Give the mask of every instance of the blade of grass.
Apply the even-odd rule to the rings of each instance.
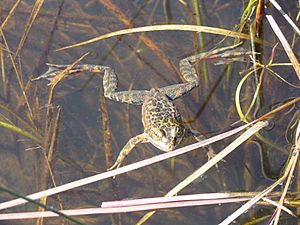
[[[255,20],[253,26],[253,33],[256,37],[256,34],[258,34],[261,27],[261,21],[263,18],[263,11],[264,7],[265,3],[264,5],[264,0],[258,0],[258,2],[256,8]]]
[[[200,8],[198,0],[193,0],[193,7],[196,19],[196,24],[199,26],[201,26],[201,18],[200,14],[199,9]],[[206,86],[208,83],[208,77],[207,66],[205,61],[202,61],[202,74],[201,74],[204,79],[203,79]],[[202,32],[200,32],[199,31],[198,36],[200,47],[202,49],[204,49],[204,40]]]
[[[1,94],[4,96],[6,96],[7,88],[7,81],[5,69],[4,53],[4,52],[2,47],[0,45],[0,58],[1,72],[2,86]]]
[[[259,122],[254,125],[254,126],[250,128],[219,153],[206,163],[194,172],[181,182],[177,185],[164,196],[169,197],[170,197],[175,195],[184,188],[190,184],[201,176],[207,171],[214,166],[219,162],[226,156],[229,154],[253,135],[257,132],[264,127],[268,125],[268,121],[262,121],[264,122]],[[147,221],[155,212],[156,211],[151,211],[153,212],[149,212],[142,217],[137,223],[137,225],[140,225]]]
[[[256,5],[257,4],[257,0],[249,0],[245,9],[244,8],[243,14],[242,14],[240,23],[241,23],[249,18],[249,17],[252,13],[253,9]]]
[[[42,137],[34,127],[30,125],[27,121],[22,118],[22,116],[18,115],[14,110],[10,109],[7,105],[3,104],[0,103],[0,109],[1,109],[9,113],[17,119],[18,121],[19,122],[25,127],[33,133],[37,138],[41,140],[42,138]]]
[[[218,225],[226,225],[231,223],[238,217],[246,211],[251,207],[258,201],[268,194],[269,193],[277,186],[281,184],[289,175],[291,171],[294,171],[294,169],[297,163],[299,154],[299,150],[297,149],[295,149],[292,153],[286,168],[285,169],[284,175],[271,185],[249,201],[229,216]]]
[[[31,139],[40,144],[42,143],[42,140],[38,137],[18,127],[8,123],[1,121],[0,122],[0,127],[2,127],[9,130],[13,132],[19,133],[19,134]]]
[[[256,192],[238,193],[234,193],[230,192],[232,193],[209,193],[199,194],[181,195],[166,197],[156,197],[148,198],[134,199],[115,201],[102,202],[101,207],[103,208],[124,207],[141,205],[150,204],[157,204],[171,202],[189,201],[194,200],[209,200],[237,198],[243,198],[245,197],[250,198],[256,195],[257,194]]]
[[[49,93],[47,102],[48,108],[47,106],[46,118],[45,133],[47,134],[48,129],[52,118],[52,110],[51,106],[53,101],[54,94],[54,90],[57,85],[63,80],[63,78],[67,76],[69,71],[76,65],[84,58],[90,53],[85,53],[85,54],[75,61],[75,62],[71,64],[65,69],[59,73],[54,77],[51,80]]]
[[[59,212],[69,216],[75,216],[94,215],[107,214],[124,213],[141,211],[150,210],[167,209],[171,208],[197,206],[211,205],[218,204],[237,203],[250,200],[254,196],[258,193],[255,192],[248,192],[244,193],[211,193],[199,194],[185,195],[169,197],[159,197],[139,199],[129,200],[116,201],[112,202],[103,202],[101,208],[85,208],[64,210],[60,210]],[[58,215],[53,212],[49,211],[41,212],[29,212],[7,213],[0,213],[0,220],[11,220],[30,219],[52,217],[57,217]],[[269,202],[269,205],[279,205],[272,200],[266,198],[262,198],[265,202],[258,202],[265,205]],[[292,215],[294,214],[291,211],[285,207],[282,207],[283,210]],[[277,195],[272,195],[271,197]]]
[[[245,75],[239,83],[236,89],[235,97],[235,101],[236,107],[238,114],[239,115],[241,120],[247,123],[248,121],[245,114],[243,113],[240,101],[240,95],[242,87],[244,83],[253,72],[254,71],[251,71]],[[263,142],[266,143],[271,146],[286,154],[286,153],[282,151],[282,149],[277,146],[272,142],[268,140],[262,136],[258,134],[255,136],[258,138]],[[250,106],[254,104],[255,98],[258,94],[259,90],[259,87],[257,87],[255,91],[254,96],[250,105]],[[262,117],[269,118],[273,113],[274,115],[275,111],[271,111],[264,116]],[[264,67],[260,64],[257,65],[259,66],[255,69],[259,70],[262,67]],[[278,108],[274,110],[280,110],[283,108],[279,107]],[[287,107],[288,106],[284,104],[283,107]],[[291,103],[293,104],[294,103],[290,102]],[[297,99],[296,102],[298,101]]]
[[[284,49],[290,60],[293,65],[295,71],[297,75],[299,80],[300,80],[300,66],[297,59],[290,46],[285,37],[281,31],[279,27],[274,19],[271,15],[266,15],[267,18],[275,34],[276,34],[284,48]]]
[[[141,205],[125,207],[101,208],[88,208],[68,210],[64,210],[58,211],[65,215],[72,216],[94,215],[101,214],[108,214],[117,213],[132,212],[149,210],[158,209],[164,209],[181,207],[198,206],[205,205],[220,204],[220,199],[214,201],[212,200],[208,201],[198,200],[182,202],[173,202],[157,204],[153,204]],[[30,219],[50,217],[55,217],[59,216],[56,213],[48,211],[42,212],[32,212],[10,213],[0,213],[0,220],[9,220],[26,219]],[[245,201],[250,198],[241,198],[239,199],[227,199],[229,200],[224,199],[221,203],[233,203],[239,201]]]
[[[0,29],[2,32],[5,27],[7,23],[14,14],[16,10],[19,5],[19,4],[21,1],[22,0],[17,0],[11,9],[6,17],[2,23],[0,27]]]
[[[82,179],[68,183],[63,185],[39,192],[27,196],[27,197],[34,200],[44,197],[56,194],[68,190],[88,184],[98,181],[124,173],[158,162],[190,151],[198,148],[203,147],[217,141],[221,140],[238,132],[241,131],[253,123],[251,123],[244,125],[235,129],[224,133],[194,144],[180,148],[171,152],[164,153],[153,157],[149,159],[144,160],[128,165],[109,171]],[[0,203],[0,210],[9,208],[21,204],[26,203],[26,200],[22,199],[16,199],[6,202]]]
[[[288,22],[298,34],[299,35],[300,35],[300,31],[296,24],[291,20],[289,16],[285,13],[279,4],[274,0],[270,0],[270,1],[273,5],[282,15]]]
[[[279,208],[280,208],[290,215],[296,217],[296,216],[291,210],[284,206],[279,204],[275,201],[271,200],[268,198],[265,197],[261,199],[264,200],[264,201],[269,203]]]
[[[241,136],[236,139],[229,145],[219,153],[216,155],[192,174],[170,191],[166,196],[172,196],[176,194],[185,187],[194,181],[199,177],[203,175],[206,171],[214,166],[223,159],[240,145],[246,141],[248,139],[254,134],[263,128],[269,125],[267,121],[263,121],[255,124],[241,135]]]
[[[16,52],[16,56],[19,55],[19,54],[21,51],[28,36],[30,30],[33,24],[33,23],[37,16],[44,2],[44,0],[36,0],[35,4],[34,5],[27,23],[21,39],[17,48]]]
[[[295,165],[294,168],[293,166],[289,172],[286,183],[284,189],[282,193],[282,195],[279,201],[279,205],[283,206],[284,200],[287,193],[289,187],[291,183],[291,179],[292,180],[295,168]],[[277,208],[275,218],[274,225],[276,225],[278,224],[281,211],[281,207],[276,206],[278,207]],[[295,151],[299,152],[298,153],[299,155],[300,145],[300,139],[297,138],[297,135],[296,138],[297,142],[295,147]],[[300,121],[299,120],[298,123],[298,127],[300,123]],[[293,152],[293,154],[297,154],[295,153]]]
[[[53,207],[50,207],[46,205],[40,203],[31,199],[21,195],[6,188],[0,186],[0,191],[9,193],[10,194],[16,197],[18,197],[26,199],[26,201],[30,202],[43,208],[48,210],[56,215],[62,216],[63,217],[77,224],[82,225],[86,225],[86,224],[76,219],[71,217],[68,215],[64,214],[64,213],[54,209]]]
[[[210,144],[235,134],[239,132],[253,124],[259,121],[264,120],[270,117],[274,114],[292,105],[299,101],[300,101],[300,97],[294,99],[264,115],[258,119],[250,123],[218,135],[200,142],[183,147],[174,151],[155,156],[149,159],[144,160],[128,165],[121,167],[117,169],[99,174],[75,181],[53,188],[32,194],[27,196],[28,197],[35,200],[43,197],[53,195],[68,190],[98,181],[124,173],[158,162],[190,151]],[[0,210],[9,208],[18,205],[26,203],[26,200],[22,199],[16,199],[6,202],[0,203]]]
[[[128,29],[121,30],[102,35],[95,38],[72,45],[61,48],[55,51],[59,51],[71,48],[77,47],[95,42],[108,38],[126,34],[138,33],[143,32],[164,31],[168,30],[179,31],[183,31],[202,32],[220,35],[232,37],[236,38],[249,39],[249,35],[247,34],[237,32],[225,29],[205,26],[189,25],[171,24],[173,25],[163,25],[147,26]],[[262,43],[262,39],[254,38],[255,42],[260,43]]]
[[[238,114],[240,118],[240,120],[245,121],[243,122],[248,122],[247,117],[246,119],[247,114],[248,113],[244,114],[241,106],[240,96],[242,87],[245,82],[250,76],[252,73],[260,69],[261,68],[255,68],[255,69],[246,74],[241,80],[238,85],[236,89],[235,96],[235,103]],[[249,111],[254,104],[255,102],[255,100],[259,92],[259,87],[260,87],[259,85],[256,89],[252,100],[250,106],[248,110]]]
[[[45,138],[44,137],[44,142],[43,146],[46,150],[47,151],[43,151],[41,157],[39,161],[42,164],[38,167],[40,168],[39,175],[39,187],[43,189],[47,188],[47,184],[49,179],[49,175],[50,175],[53,185],[56,186],[55,178],[54,177],[51,166],[52,157],[56,146],[58,133],[59,124],[61,113],[61,111],[59,107],[58,110],[56,114],[56,116],[51,122],[51,124]],[[44,223],[44,218],[42,217],[36,221],[36,225],[43,225]],[[40,203],[44,205],[46,205],[47,201],[47,197],[43,197],[45,198],[40,199]],[[45,211],[45,207],[39,207],[37,211],[41,212]]]
[[[249,23],[249,19],[254,12],[255,7],[257,3],[257,0],[249,0],[246,7],[244,7],[244,10],[240,20],[239,27],[238,31],[241,32],[243,31],[246,25],[247,24]]]
[[[284,83],[294,88],[300,89],[300,85],[293,84],[291,83],[280,75],[270,68],[271,67],[275,64],[271,64],[270,66],[266,67],[266,68],[271,74],[272,75]],[[291,63],[290,65],[292,65]]]
[[[99,2],[113,14],[117,17],[119,21],[123,23],[124,25],[128,27],[132,27],[133,25],[132,21],[131,20],[127,18],[126,14],[123,13],[123,10],[120,9],[117,4],[113,4],[111,1],[107,0],[99,0]]]
[[[103,132],[104,147],[106,163],[107,168],[110,168],[113,164],[113,158],[111,152],[111,147],[110,142],[111,144],[111,138],[110,121],[108,113],[106,98],[102,95],[98,98],[100,99],[99,110],[101,112],[102,124],[101,124]]]
[[[7,42],[5,37],[4,34],[0,28],[0,34],[2,37],[4,43],[8,51],[7,52],[9,53],[9,57],[10,59],[16,74],[17,79],[22,92],[22,96],[24,97],[29,113],[29,117],[32,122],[33,120],[33,114],[28,100],[27,97],[24,87],[21,75],[19,72],[15,63],[15,57],[13,57]]]
[[[99,0],[104,7],[106,7],[117,19],[123,23],[126,27],[131,28],[133,27],[133,23],[131,18],[130,20],[125,13],[124,15],[122,8],[121,10],[118,5],[113,3],[109,0]],[[171,69],[173,69],[175,68],[171,61],[169,59],[161,49],[148,37],[144,34],[141,34],[139,37],[140,40],[150,49],[156,54],[163,63]]]

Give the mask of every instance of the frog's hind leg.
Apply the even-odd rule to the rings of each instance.
[[[158,89],[164,93],[173,100],[183,95],[199,85],[199,78],[196,72],[194,65],[197,61],[206,60],[212,60],[218,63],[226,63],[234,61],[242,61],[242,59],[245,55],[249,55],[251,53],[240,47],[240,43],[232,46],[221,48],[211,51],[201,53],[182,59],[179,64],[180,71],[186,83],[172,85]]]
[[[108,98],[119,102],[123,102],[125,103],[139,105],[143,104],[145,98],[149,91],[145,90],[139,90],[121,91],[117,91],[118,81],[118,79],[113,69],[109,68],[104,71],[103,84],[104,92],[104,96]]]
[[[145,97],[149,91],[145,90],[118,91],[117,92],[118,79],[113,69],[109,67],[105,66],[89,64],[81,64],[74,66],[69,72],[68,70],[68,75],[72,75],[81,73],[86,72],[96,73],[100,73],[104,72],[103,83],[104,92],[104,96],[112,100],[113,100],[130,104],[141,105],[143,102]],[[32,81],[42,79],[46,79],[51,81],[54,77],[70,65],[47,64],[49,67],[48,71],[36,78],[32,79]]]
[[[165,94],[170,98],[173,100],[180,97],[194,88],[198,86],[199,86],[199,78],[193,65],[193,63],[190,59],[190,57],[183,59],[179,62],[180,71],[185,81],[185,83],[177,84],[161,88],[159,90]],[[203,54],[205,53],[200,53]]]

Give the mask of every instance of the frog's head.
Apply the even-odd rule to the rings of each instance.
[[[168,118],[161,122],[156,124],[150,128],[144,131],[147,135],[148,141],[161,150],[164,151],[168,152],[174,150],[174,149],[182,140],[184,136],[185,132],[185,127],[179,122],[173,118]]]

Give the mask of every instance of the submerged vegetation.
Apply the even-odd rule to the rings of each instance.
[[[299,108],[300,67],[298,62],[299,54],[299,2],[295,1],[282,2],[257,0],[243,1],[158,1],[113,1],[109,0],[91,1],[48,1],[37,0],[33,3],[19,0],[5,0],[0,3],[0,66],[1,70],[0,91],[0,211],[0,220],[19,220],[16,224],[97,224],[107,222],[118,224],[159,224],[163,217],[164,224],[227,224],[234,221],[240,224],[296,224],[299,220],[299,151],[300,147]],[[195,64],[201,82],[200,86],[175,103],[183,115],[185,126],[202,131],[208,139],[194,144],[192,139],[186,139],[178,150],[162,154],[150,145],[140,145],[126,160],[127,165],[111,171],[106,171],[113,163],[124,143],[142,129],[139,107],[112,102],[103,97],[102,74],[89,73],[70,75],[73,67],[81,63],[109,66],[117,71],[122,90],[156,88],[182,82],[178,64],[179,60],[193,54],[232,45],[242,42],[243,48],[252,52],[247,61],[234,63],[225,59],[220,66],[207,61]],[[46,63],[69,64],[49,82],[35,79],[47,70]],[[206,152],[199,148],[209,144],[218,154],[207,162]],[[18,207],[19,213],[10,213],[10,208],[25,203],[22,208]],[[158,213],[141,211],[166,209]],[[115,201],[127,198],[134,200]]]

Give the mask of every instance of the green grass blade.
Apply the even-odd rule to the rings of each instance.
[[[0,127],[2,127],[9,130],[17,133],[22,135],[35,141],[36,141],[36,142],[41,144],[42,143],[41,139],[26,131],[16,126],[6,122],[0,121]]]

